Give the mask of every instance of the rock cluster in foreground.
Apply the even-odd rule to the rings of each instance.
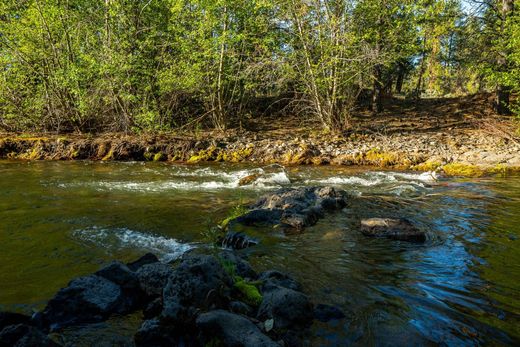
[[[314,305],[308,296],[303,293],[300,284],[286,274],[273,270],[257,274],[248,263],[232,252],[224,251],[217,255],[197,254],[192,253],[186,254],[177,266],[163,263],[150,253],[132,263],[112,262],[95,273],[72,280],[67,287],[60,289],[43,310],[32,317],[14,313],[0,312],[0,346],[60,346],[46,335],[50,332],[58,333],[66,327],[103,321],[114,315],[124,315],[139,310],[143,311],[144,321],[134,337],[136,346],[298,346],[303,344],[314,319],[325,321],[344,318],[343,313],[337,308],[323,304]]]

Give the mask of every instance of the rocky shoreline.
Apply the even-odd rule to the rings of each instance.
[[[282,136],[271,133],[238,132],[232,131],[226,136],[210,133],[193,136],[158,135],[142,136],[132,136],[120,134],[109,134],[96,137],[82,136],[23,136],[10,134],[0,135],[0,159],[39,160],[102,160],[166,161],[186,163],[219,162],[267,164],[276,163],[284,165],[325,165],[370,166],[403,170],[438,171],[450,176],[479,176],[493,174],[510,174],[520,171],[520,143],[474,130],[438,132],[433,133],[357,134],[338,136],[303,133],[287,133]]]
[[[287,274],[274,270],[257,273],[248,262],[232,251],[223,250],[203,253],[195,251],[189,252],[173,264],[162,263],[150,252],[134,262],[126,264],[116,261],[110,263],[94,273],[74,279],[64,288],[60,289],[41,311],[31,317],[16,313],[0,312],[0,346],[61,346],[60,332],[67,327],[89,324],[104,321],[115,315],[126,315],[136,311],[143,311],[143,322],[134,337],[135,346],[304,346],[309,329],[315,319],[324,322],[346,318],[338,307],[315,303],[303,292],[302,286]]]

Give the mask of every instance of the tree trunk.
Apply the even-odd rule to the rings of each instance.
[[[405,75],[405,69],[402,63],[399,63],[398,68],[396,83],[396,91],[397,93],[401,93]]]
[[[372,111],[377,114],[383,111],[382,98],[382,91],[383,87],[381,79],[382,78],[381,65],[377,64],[374,68],[374,82],[373,86],[372,105]]]
[[[502,115],[506,115],[510,113],[509,103],[510,91],[508,87],[502,84],[499,84],[496,89],[495,94],[495,108],[498,114]],[[501,14],[501,18],[502,22],[501,29],[502,37],[505,33],[505,26],[508,16],[512,14],[514,6],[514,0],[502,0]],[[508,67],[507,61],[508,51],[504,50],[505,51],[499,52],[499,56],[497,60],[497,65],[498,71],[507,71]]]

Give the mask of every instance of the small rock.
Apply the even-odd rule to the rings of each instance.
[[[371,218],[369,219],[365,219],[361,221],[361,231],[365,236],[376,237],[384,237],[396,240],[418,242],[423,242],[427,239],[425,233],[417,228],[409,221],[403,218],[399,219],[381,218]]]

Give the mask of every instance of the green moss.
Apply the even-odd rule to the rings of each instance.
[[[114,159],[113,158],[113,153],[114,155],[113,149],[110,149],[106,155],[102,158],[102,161],[106,161]]]
[[[145,152],[143,155],[144,159],[148,161],[151,161],[153,156],[154,155],[150,152]]]
[[[215,160],[218,161],[231,162],[236,163],[241,162],[248,158],[248,157],[252,155],[253,151],[253,145],[249,145],[245,147],[244,148],[230,151],[220,151],[217,155]]]
[[[162,152],[160,152],[156,153],[153,157],[153,160],[154,162],[161,161],[164,159],[164,156]]]
[[[451,163],[444,166],[443,167],[444,172],[449,176],[454,176],[475,177],[479,177],[483,175],[484,171],[480,168],[474,165],[461,163]]]
[[[242,278],[236,275],[234,286],[242,295],[244,302],[250,305],[255,306],[259,306],[261,303],[263,298],[257,287],[253,284],[246,281]]]
[[[438,161],[426,161],[424,162],[423,162],[413,166],[412,167],[413,170],[422,171],[434,171],[443,165],[442,164],[442,163]]]
[[[390,152],[386,152],[382,151],[378,148],[374,148],[365,153],[364,159],[374,165],[377,165],[381,167],[384,167],[398,164],[399,158],[397,154]]]
[[[190,163],[197,163],[203,161],[211,161],[216,159],[218,157],[216,156],[217,148],[214,146],[212,146],[205,150],[200,150],[197,154],[190,157],[187,162]]]

